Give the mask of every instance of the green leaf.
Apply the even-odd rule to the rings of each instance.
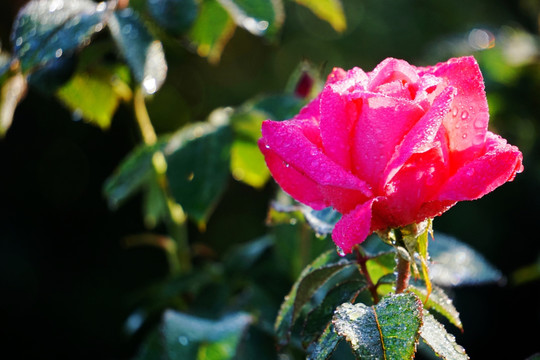
[[[167,174],[172,195],[190,217],[200,224],[204,224],[217,203],[226,186],[229,179],[230,155],[230,149],[232,141],[232,133],[229,125],[215,126],[207,122],[189,125],[185,127],[171,137],[164,151],[168,165]]]
[[[30,2],[20,10],[14,23],[11,38],[14,44],[14,55],[20,60],[21,68],[24,73],[36,67],[44,65],[50,61],[72,52],[89,44],[92,36],[103,28],[109,12],[105,2],[98,4],[89,0],[72,0],[68,1],[56,0],[35,0]]]
[[[123,55],[132,72],[136,80],[141,86],[146,95],[151,95],[158,91],[165,81],[167,73],[167,65],[163,48],[162,43],[154,38],[142,22],[138,14],[130,8],[125,9],[115,12],[109,21],[109,26],[113,38],[118,48]]]
[[[359,358],[388,359],[412,359],[415,353],[422,321],[422,306],[417,296],[411,293],[403,294],[395,294],[386,297],[378,304],[370,307],[362,303],[356,304],[344,303],[335,312],[333,323],[338,334],[345,337]]]
[[[141,145],[134,149],[120,164],[113,174],[106,181],[104,185],[104,194],[111,209],[116,209],[126,200],[144,187],[152,178],[154,171],[152,161],[155,152],[161,150],[166,144],[162,141],[152,146],[145,145]]]
[[[347,281],[336,286],[329,291],[321,303],[310,312],[307,317],[302,330],[303,343],[308,344],[312,342],[320,336],[324,329],[326,329],[331,322],[334,312],[337,307],[345,302],[352,302],[358,295],[358,294],[366,289],[366,282],[362,279],[358,280]]]
[[[206,319],[170,310],[166,310],[164,314],[158,332],[153,332],[142,345],[136,359],[140,360],[161,359],[189,359],[206,360],[231,359],[235,356],[238,345],[244,333],[253,320],[249,314],[239,312],[228,315],[216,320]]]
[[[110,71],[92,72],[80,72],[74,75],[63,87],[58,90],[57,95],[64,104],[75,113],[79,115],[87,122],[98,126],[103,129],[109,129],[114,114],[122,98],[115,90],[110,80],[113,76]]]
[[[317,234],[322,235],[326,235],[331,233],[335,225],[341,218],[341,214],[332,208],[330,207],[320,210],[315,210],[305,205],[301,205],[300,208],[307,222]]]
[[[260,151],[257,144],[251,141],[244,141],[236,138],[232,145],[231,152],[231,173],[236,180],[241,181],[255,188],[262,188],[266,183],[270,177],[270,173],[264,159],[264,157]]]
[[[426,303],[426,298],[428,294],[428,290],[423,282],[418,280],[419,281],[412,281],[409,288],[412,291],[417,294],[424,304],[424,308],[434,310],[445,317],[454,325],[461,330],[463,330],[462,324],[457,310],[448,296],[441,288],[434,285],[429,296]]]
[[[322,254],[304,269],[286,297],[281,305],[275,324],[275,328],[280,344],[283,345],[287,344],[290,329],[298,317],[301,309],[311,298],[312,295],[328,280],[339,271],[348,266],[356,266],[355,264],[341,259],[337,254],[335,250],[331,250]]]
[[[227,11],[236,24],[253,34],[259,36],[274,37],[284,21],[284,14],[283,5],[281,0],[262,1],[258,0],[217,0]]]
[[[469,358],[462,347],[455,342],[455,337],[447,332],[442,324],[439,323],[428,311],[424,310],[423,315],[423,323],[420,334],[425,343],[431,347],[436,354],[446,360],[465,360]]]
[[[469,246],[452,237],[440,233],[436,233],[430,245],[430,250],[431,262],[429,269],[431,278],[434,283],[443,286],[477,285],[496,282],[502,279],[502,273],[494,267],[481,255]]]
[[[20,73],[17,73],[6,80],[2,86],[0,96],[0,138],[4,136],[10,127],[12,123],[16,107],[26,94],[27,86],[26,78]]]
[[[285,120],[294,117],[302,108],[306,104],[305,100],[293,95],[287,94],[282,95],[277,95],[267,96],[257,100],[253,105],[253,108],[262,111],[268,115],[270,119],[277,121]]]
[[[313,343],[308,347],[307,352],[308,354],[307,359],[312,360],[325,360],[329,358],[332,354],[337,346],[343,338],[335,330],[333,324],[329,324],[324,330],[316,342]]]
[[[199,56],[206,57],[210,63],[217,63],[225,46],[233,34],[236,26],[225,9],[215,0],[203,0],[201,6],[199,15],[189,33],[189,37]]]
[[[323,20],[327,21],[337,32],[343,32],[346,28],[346,20],[342,5],[340,0],[294,0],[295,2],[308,8],[317,16]]]
[[[150,14],[159,25],[169,31],[175,34],[180,34],[189,29],[197,17],[199,10],[199,2],[195,0],[147,0],[147,6]]]

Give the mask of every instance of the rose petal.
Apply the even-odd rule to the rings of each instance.
[[[383,177],[384,184],[390,181],[408,159],[415,153],[419,153],[427,151],[432,147],[440,143],[433,143],[437,135],[442,122],[445,116],[450,110],[450,104],[452,103],[455,93],[455,89],[449,86],[436,98],[432,106],[405,136],[401,144],[397,147],[392,159],[389,162]]]
[[[443,91],[445,87],[451,86],[457,89],[457,93],[452,105],[452,110],[445,118],[443,123],[448,133],[450,150],[460,153],[455,160],[461,164],[474,157],[482,151],[488,124],[489,116],[487,100],[484,88],[484,81],[478,65],[474,57],[460,57],[433,66],[419,69],[421,76],[425,73],[440,77],[443,81],[438,87],[436,93]]]
[[[344,215],[336,224],[332,233],[332,238],[335,243],[343,252],[345,254],[351,253],[354,246],[363,242],[372,231],[371,228],[372,206],[376,199],[371,199],[368,201],[358,205],[355,209]]]
[[[266,147],[264,139],[259,140],[259,147],[265,158],[266,163],[277,183],[281,186],[283,190],[297,200],[317,210],[320,210],[328,206],[322,193],[317,183],[307,177],[292,167],[287,165],[287,163],[272,150]]]
[[[409,131],[424,114],[424,110],[418,105],[413,102],[384,96],[366,95],[364,99],[359,117],[351,137],[353,171],[361,178],[373,186],[377,191],[381,191],[384,186],[384,179],[382,175],[385,171],[388,163],[393,156],[397,147]]]
[[[477,199],[490,192],[504,183],[513,179],[517,173],[523,171],[522,159],[522,155],[517,147],[507,144],[506,140],[488,131],[486,137],[486,145],[485,152],[475,160],[471,161],[458,169],[456,173],[451,177],[447,181],[441,188],[435,200],[449,200],[456,201]]]
[[[318,124],[313,120],[296,120],[277,122],[268,120],[263,122],[262,127],[262,149],[270,149],[275,152],[277,156],[286,161],[285,165],[291,166],[303,175],[320,185],[327,186],[334,186],[342,188],[360,191],[366,196],[371,196],[371,191],[366,183],[359,179],[326,156],[320,148],[309,140],[305,133],[311,133],[317,129]]]
[[[418,88],[419,77],[416,71],[416,68],[412,66],[405,61],[391,58],[387,58],[378,65],[369,75],[370,80],[368,90],[372,92],[376,92],[390,96],[407,98],[412,100],[415,99]]]

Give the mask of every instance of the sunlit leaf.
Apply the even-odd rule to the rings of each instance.
[[[356,304],[344,303],[335,312],[333,323],[338,334],[345,337],[359,358],[386,359],[413,359],[419,336],[419,331],[422,324],[422,305],[418,298],[412,293],[390,295],[384,298],[376,306],[368,306],[362,303]]]
[[[333,249],[322,254],[304,269],[288,294],[285,298],[281,306],[275,323],[275,327],[278,338],[281,345],[285,345],[288,341],[289,333],[291,327],[299,316],[299,311],[311,298],[314,293],[318,289],[335,274],[347,266],[357,266],[341,258]]]
[[[159,25],[175,34],[179,34],[189,29],[195,20],[198,14],[199,1],[193,0],[147,0],[148,9],[150,14]]]
[[[494,267],[480,254],[467,245],[450,236],[439,233],[435,233],[434,240],[430,244],[430,251],[431,263],[429,267],[430,271],[430,277],[434,283],[443,286],[477,285],[495,282],[501,280],[502,276],[501,272]]]
[[[323,20],[327,21],[337,32],[343,32],[346,28],[346,20],[342,5],[340,0],[294,0],[295,2],[308,8],[317,16]]]
[[[232,132],[229,126],[215,126],[206,122],[189,125],[182,129],[171,137],[164,151],[167,162],[167,175],[172,195],[190,217],[200,224],[204,224],[217,203],[227,184],[229,178],[230,156],[230,148],[232,141]]]
[[[143,23],[138,14],[130,8],[128,8],[115,12],[109,21],[109,27],[116,44],[132,71],[136,81],[141,85],[145,94],[150,95],[158,91],[165,81],[167,73],[167,65],[162,45],[160,41],[155,39]]]
[[[14,46],[14,54],[20,61],[22,71],[26,72],[36,67],[41,66],[52,60],[60,57],[89,44],[91,37],[103,28],[109,13],[106,2],[98,4],[89,0],[35,0],[30,2],[20,10],[14,23],[11,39]]]
[[[284,13],[282,1],[278,0],[263,1],[257,0],[217,0],[228,12],[237,25],[245,29],[255,35],[262,36],[273,37],[282,25],[284,18]]]
[[[109,128],[114,114],[120,102],[121,97],[115,90],[110,81],[113,75],[107,71],[93,73],[83,72],[75,74],[68,83],[58,90],[57,95],[68,108],[85,121],[98,126],[103,129]]]
[[[210,63],[217,63],[225,46],[233,34],[236,26],[227,12],[217,0],[203,0],[201,6],[200,12],[193,26],[189,32],[189,37],[199,56],[206,57]]]
[[[439,323],[429,312],[424,310],[423,315],[423,324],[420,333],[421,337],[427,345],[429,345],[438,356],[446,360],[465,360],[469,358],[462,347],[455,342],[455,337],[447,332],[442,324]]]
[[[25,76],[20,73],[16,73],[6,81],[2,85],[0,97],[0,138],[5,135],[12,123],[16,107],[25,95],[27,88],[27,82]]]
[[[424,304],[424,309],[432,309],[447,318],[450,322],[461,330],[463,329],[459,314],[452,301],[442,289],[434,285],[431,292],[426,302],[426,297],[428,293],[426,286],[422,281],[412,281],[410,285],[409,289],[417,294]]]

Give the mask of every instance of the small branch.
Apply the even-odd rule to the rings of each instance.
[[[397,255],[397,262],[396,269],[397,273],[396,286],[395,292],[398,294],[404,292],[408,286],[411,273],[410,270],[410,262],[398,254]]]
[[[361,274],[365,277],[367,285],[372,297],[374,304],[377,304],[380,300],[379,296],[377,292],[377,286],[373,282],[367,269],[366,263],[369,258],[364,255],[359,245],[356,249],[358,254],[357,257],[357,262],[359,265]]]
[[[144,94],[141,87],[139,87],[135,90],[134,99],[134,106],[135,116],[139,126],[144,143],[148,145],[152,145],[156,143],[157,137],[146,108]]]

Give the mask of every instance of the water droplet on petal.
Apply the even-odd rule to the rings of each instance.
[[[452,116],[456,117],[458,113],[458,111],[457,107],[453,107],[452,112]]]
[[[265,144],[265,148],[268,149],[270,149],[270,145],[269,144]]]
[[[463,134],[462,135],[462,139],[465,139],[469,136],[467,135],[469,134],[465,133]]]
[[[346,255],[344,250],[338,246],[336,246],[337,253],[341,256],[345,256]]]
[[[464,121],[465,120],[468,118],[469,114],[466,110],[464,110],[461,115],[461,117]]]
[[[470,177],[473,176],[475,171],[473,171],[475,170],[471,168],[467,170],[466,175]]]

